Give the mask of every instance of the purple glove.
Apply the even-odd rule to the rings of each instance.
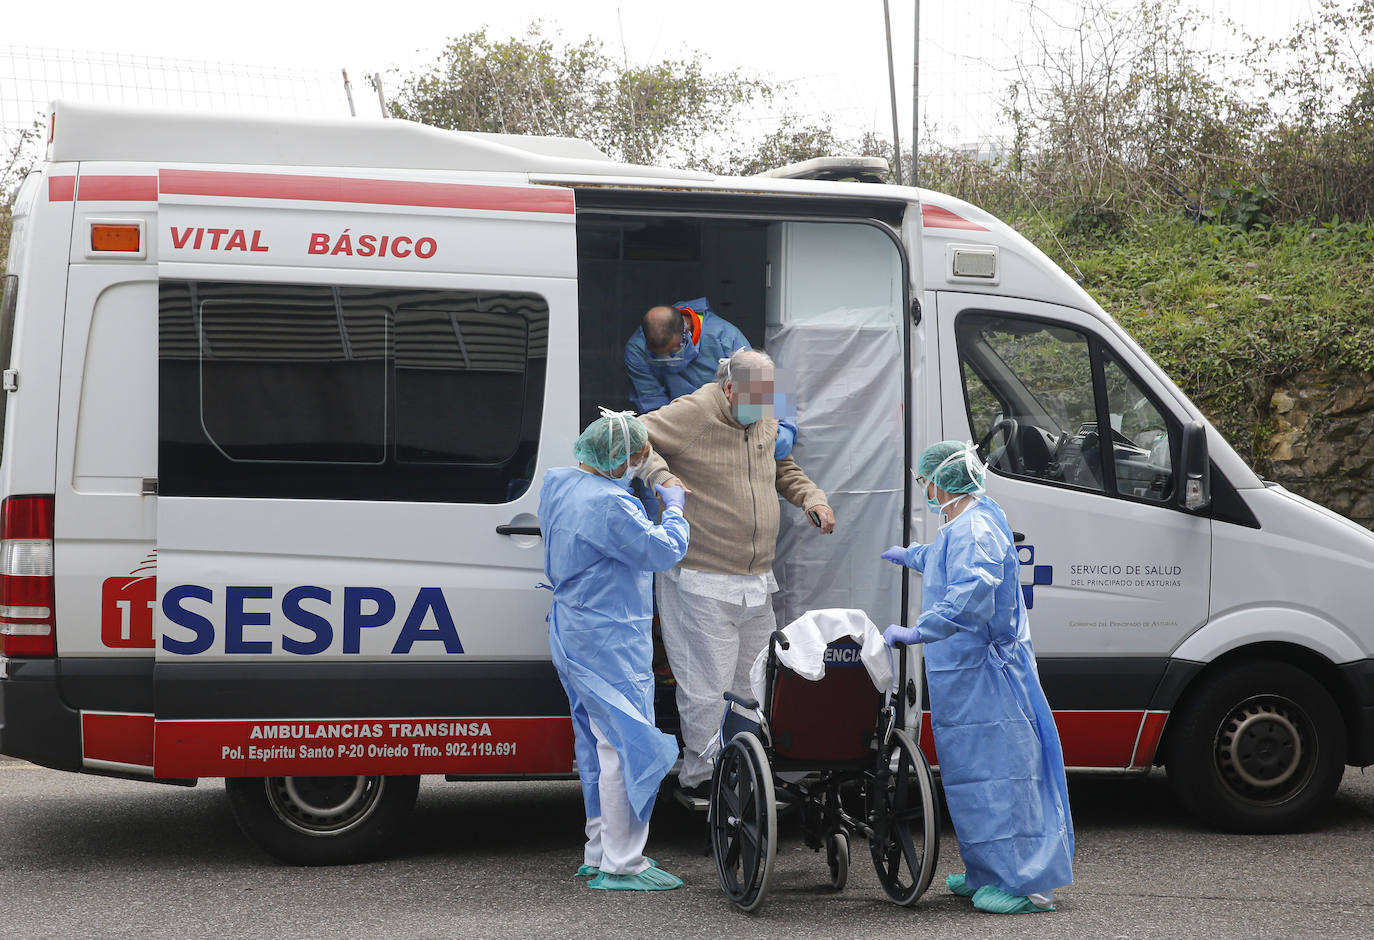
[[[679,486],[665,487],[659,484],[653,484],[655,489],[667,509],[675,508],[682,512],[685,504],[685,491],[683,487]]]
[[[900,643],[907,645],[913,645],[921,642],[918,629],[914,627],[903,627],[899,625],[890,625],[883,633],[884,642],[890,647]]]
[[[906,565],[907,559],[907,550],[904,546],[894,545],[882,553],[880,557],[893,563],[899,565]]]

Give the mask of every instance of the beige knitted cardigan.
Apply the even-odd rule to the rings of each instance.
[[[734,574],[760,574],[771,570],[775,552],[780,508],[776,493],[804,511],[827,504],[827,495],[812,482],[790,456],[779,461],[773,457],[778,422],[772,418],[762,418],[746,428],[733,420],[727,397],[715,382],[643,416],[654,452],[644,477],[652,484],[677,476],[689,490],[684,513],[691,526],[689,549],[679,566],[698,570]]]

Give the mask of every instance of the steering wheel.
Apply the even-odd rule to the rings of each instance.
[[[1014,474],[1024,475],[1025,467],[1020,448],[1019,433],[1019,424],[1014,418],[1004,417],[993,424],[987,433],[980,438],[976,446],[980,453],[990,454],[990,443],[999,431],[1005,431],[1007,444],[1003,452],[1009,464],[1005,469]]]

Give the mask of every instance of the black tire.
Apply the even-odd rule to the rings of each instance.
[[[826,836],[825,841],[826,858],[829,871],[829,884],[837,891],[843,890],[847,882],[850,864],[850,845],[848,837],[844,832],[836,831]]]
[[[419,776],[362,776],[358,777],[300,777],[226,778],[225,785],[232,813],[244,835],[271,855],[288,864],[313,866],[358,863],[383,855],[403,829],[418,794]]]
[[[929,888],[938,862],[940,817],[934,793],[933,777],[926,759],[904,730],[893,730],[891,741],[878,758],[873,777],[867,785],[868,823],[873,831],[870,837],[870,848],[879,880],[890,899],[903,907],[912,904]]]
[[[1202,820],[1232,831],[1248,833],[1281,833],[1308,827],[1337,790],[1344,770],[1346,749],[1343,721],[1334,700],[1314,677],[1295,666],[1273,661],[1237,666],[1207,680],[1172,719],[1166,765],[1171,785],[1182,804]]]
[[[770,766],[764,749],[756,736],[748,731],[739,733],[723,747],[717,758],[711,784],[709,812],[710,841],[722,888],[733,903],[745,912],[752,912],[762,903],[771,877],[777,838],[776,801]]]

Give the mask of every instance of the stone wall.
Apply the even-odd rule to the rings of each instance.
[[[1279,385],[1269,400],[1275,429],[1268,442],[1266,475],[1287,488],[1352,519],[1369,528],[1374,528],[1374,373],[1324,372],[1303,373]]]

